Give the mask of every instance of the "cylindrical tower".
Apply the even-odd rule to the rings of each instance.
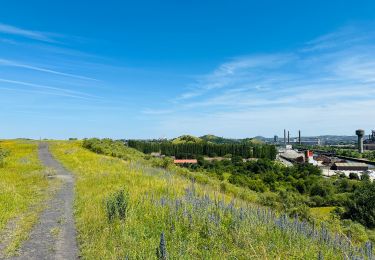
[[[359,153],[363,153],[363,139],[365,132],[365,131],[361,129],[357,129],[359,130],[356,130],[356,134],[358,137],[358,151]]]
[[[286,130],[284,128],[284,145],[286,145]]]
[[[290,144],[290,134],[288,130],[287,139],[287,143]]]
[[[298,137],[299,145],[303,144],[302,143],[301,138],[301,132],[299,129],[299,139]]]

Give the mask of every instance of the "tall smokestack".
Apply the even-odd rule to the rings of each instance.
[[[358,129],[357,131],[356,129],[356,134],[358,137],[358,151],[359,153],[363,153],[363,138],[365,133],[364,130]]]
[[[286,130],[284,128],[284,145],[286,145]]]
[[[303,144],[302,143],[301,138],[301,131],[299,129],[299,137],[298,142],[299,140],[299,145]]]
[[[288,140],[287,143],[290,144],[290,134],[288,129],[288,138],[287,136]]]

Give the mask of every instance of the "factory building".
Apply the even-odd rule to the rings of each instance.
[[[368,140],[367,138],[363,143],[363,146],[364,150],[375,150],[375,130],[372,130],[372,133],[368,136]]]
[[[333,170],[350,171],[366,171],[369,169],[368,165],[364,163],[344,162],[337,162],[333,164],[331,168]]]

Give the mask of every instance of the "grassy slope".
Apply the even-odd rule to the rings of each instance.
[[[19,141],[4,141],[0,142],[0,147],[9,150],[10,154],[5,160],[4,166],[0,168],[0,235],[3,239],[2,243],[6,242],[4,253],[8,255],[14,253],[21,243],[27,236],[32,227],[38,219],[38,214],[41,209],[41,202],[46,198],[48,182],[42,173],[43,168],[38,160],[37,149],[37,143],[33,143],[28,141]]]
[[[322,245],[299,234],[290,234],[279,229],[270,224],[260,223],[256,216],[251,214],[242,221],[238,220],[232,212],[231,206],[227,204],[232,198],[224,195],[210,185],[195,184],[193,189],[191,182],[185,178],[159,169],[151,168],[135,162],[127,161],[96,154],[80,147],[80,142],[59,142],[52,145],[51,150],[57,159],[76,175],[76,194],[75,211],[81,254],[86,259],[119,259],[127,256],[131,259],[136,259],[154,258],[156,249],[159,244],[160,233],[165,232],[168,253],[171,258],[186,259],[194,258],[273,259],[316,259],[320,250],[327,259],[341,259],[342,255]],[[104,199],[121,188],[126,188],[130,195],[130,208],[125,222],[117,221],[111,224],[107,222],[104,206]],[[236,200],[235,207],[251,208],[252,206],[240,200]],[[207,199],[198,199],[204,194],[217,199],[212,203]],[[187,196],[185,190],[189,191]],[[219,202],[223,199],[225,203]]]

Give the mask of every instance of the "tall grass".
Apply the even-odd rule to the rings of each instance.
[[[164,169],[153,168],[142,163],[131,160],[126,161],[93,153],[82,148],[79,142],[61,142],[52,144],[52,153],[69,169],[76,174],[76,195],[75,210],[81,253],[84,259],[196,259],[319,259],[338,259],[358,257],[368,258],[372,253],[369,245],[355,249],[346,237],[342,237],[331,232],[321,226],[313,226],[305,222],[275,212],[221,192],[220,187],[192,182],[187,178]],[[108,222],[108,208],[104,202],[106,198],[115,198],[118,191],[124,189],[128,191],[125,221],[118,217]]]
[[[37,150],[37,143],[28,141],[16,140],[18,141],[9,140],[11,141],[0,141],[0,147],[7,152],[7,156],[4,156],[0,169],[0,236],[1,238],[0,243],[5,248],[3,253],[8,254],[14,253],[22,241],[27,238],[28,233],[37,220],[39,211],[41,210],[40,204],[46,197],[46,193],[48,185],[48,181],[44,176],[42,172],[43,168],[38,159]]]

